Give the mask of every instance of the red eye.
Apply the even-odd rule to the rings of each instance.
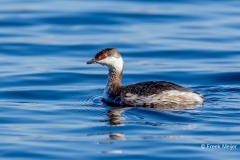
[[[101,59],[105,59],[107,56],[106,55],[102,55],[101,58]]]

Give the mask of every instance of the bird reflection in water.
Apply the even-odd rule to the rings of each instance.
[[[115,126],[124,125],[121,120],[125,119],[122,117],[122,113],[127,110],[132,109],[137,107],[113,107],[115,108],[111,108],[107,113],[108,118],[110,118],[106,121],[108,121],[110,125]],[[187,109],[193,108],[198,106],[200,105],[194,105],[178,104],[174,103],[171,105],[167,104],[167,105],[164,104],[156,106],[148,107],[140,107],[143,108],[149,108],[155,110],[162,110],[160,111],[168,110],[172,110]]]
[[[123,112],[129,109],[130,109],[130,107],[126,107],[122,108],[119,107],[115,108],[110,109],[107,113],[107,117],[108,115],[109,120],[108,120],[110,125],[115,126],[122,125],[124,124],[120,121],[123,119],[124,119],[121,115]]]

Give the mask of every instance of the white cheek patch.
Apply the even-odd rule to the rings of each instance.
[[[120,58],[110,57],[108,57],[99,61],[98,62],[99,64],[108,66],[108,67],[118,70],[122,70],[123,66],[123,60],[120,56]]]

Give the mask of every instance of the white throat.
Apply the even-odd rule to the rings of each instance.
[[[114,69],[118,71],[122,71],[123,69],[123,63],[124,63],[122,58],[120,56],[119,58],[113,57],[108,57],[100,61],[97,62],[100,64],[105,65],[109,67],[109,69]]]

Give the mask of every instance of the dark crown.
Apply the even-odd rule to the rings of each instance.
[[[118,58],[121,57],[121,56],[117,49],[113,48],[106,48],[104,49],[103,49],[97,53],[95,57],[98,57],[102,55],[103,54],[105,54],[109,57],[114,57]]]

